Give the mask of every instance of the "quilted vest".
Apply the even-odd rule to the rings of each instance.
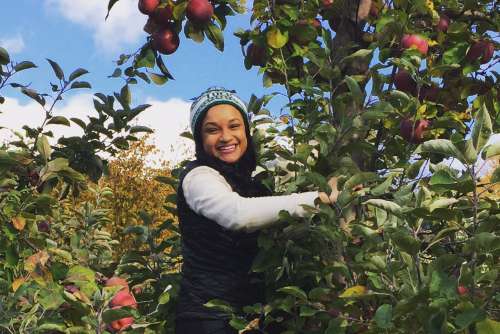
[[[180,290],[176,313],[177,319],[223,319],[228,317],[224,313],[202,306],[211,299],[218,299],[228,302],[237,310],[246,305],[263,302],[264,286],[261,277],[250,272],[252,262],[258,252],[257,241],[258,232],[248,233],[241,231],[233,231],[226,229],[214,221],[196,213],[187,205],[182,188],[182,183],[186,174],[191,170],[201,165],[196,161],[188,164],[181,174],[177,196],[177,206],[181,236],[183,263]],[[239,193],[237,184],[232,189]]]

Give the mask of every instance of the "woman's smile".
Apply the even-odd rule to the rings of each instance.
[[[241,114],[234,106],[227,104],[214,105],[209,109],[203,121],[201,130],[202,136],[203,148],[206,153],[227,163],[234,163],[238,162],[245,152],[247,148],[248,143],[246,135],[245,123]]]

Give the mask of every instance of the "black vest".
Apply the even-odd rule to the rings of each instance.
[[[263,301],[263,285],[260,277],[250,272],[252,263],[257,253],[257,232],[251,233],[227,230],[216,222],[197,214],[187,205],[182,188],[182,184],[185,176],[188,172],[201,164],[196,161],[189,163],[181,175],[177,196],[177,204],[182,244],[182,252],[183,260],[181,285],[177,308],[177,319],[197,318],[202,319],[218,319],[227,318],[226,314],[204,307],[203,304],[213,299],[218,299],[228,302],[237,310],[243,306]],[[241,194],[236,187],[232,185],[233,190]]]

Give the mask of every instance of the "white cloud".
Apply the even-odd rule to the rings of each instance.
[[[166,101],[161,101],[153,99],[147,99],[146,102],[152,106],[138,116],[138,123],[149,127],[156,130],[151,139],[157,147],[161,150],[160,155],[163,159],[169,161],[173,164],[176,164],[187,158],[192,157],[194,153],[194,144],[192,140],[180,136],[181,133],[189,130],[189,113],[190,103],[177,98],[173,98]]]
[[[142,30],[147,18],[138,11],[137,4],[137,0],[121,0],[116,3],[112,9],[109,18],[105,20],[108,2],[107,0],[45,0],[46,6],[68,20],[91,30],[97,47],[106,52],[115,52],[128,44],[134,44],[145,34]]]
[[[137,117],[137,124],[148,126],[156,132],[151,136],[151,140],[160,151],[158,156],[152,157],[155,161],[159,158],[169,161],[172,166],[193,155],[194,149],[192,141],[186,138],[180,137],[180,134],[188,129],[189,119],[189,109],[190,103],[176,98],[165,101],[147,99],[147,103],[153,105]],[[24,135],[23,125],[27,124],[32,127],[41,125],[44,118],[44,110],[35,102],[22,103],[14,98],[6,97],[5,103],[0,106],[0,125],[5,128],[0,129],[0,143],[14,139],[13,131],[18,131]],[[66,100],[55,110],[54,115],[61,115],[68,118],[75,117],[88,121],[87,116],[94,114],[92,94],[80,94],[73,96]],[[71,127],[59,125],[50,125],[45,129],[53,131],[55,137],[82,135],[82,129],[73,122]]]
[[[22,36],[18,34],[19,35],[17,35],[13,37],[1,37],[0,40],[0,46],[6,49],[9,53],[10,54],[14,54],[19,53],[24,50],[25,45],[24,40]]]

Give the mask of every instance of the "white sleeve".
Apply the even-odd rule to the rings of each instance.
[[[288,195],[246,198],[233,191],[231,187],[220,173],[208,166],[201,166],[193,169],[186,175],[182,183],[182,187],[187,204],[195,212],[217,222],[221,226],[231,230],[240,230],[253,231],[267,226],[277,221],[281,210],[287,210],[291,215],[302,216],[306,213],[302,205],[314,206],[314,201],[318,196],[318,192],[307,192]]]

